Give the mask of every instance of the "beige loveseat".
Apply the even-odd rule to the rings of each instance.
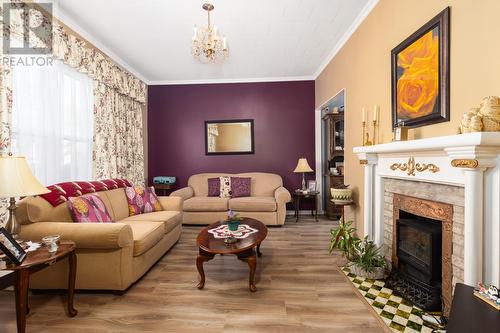
[[[207,224],[215,222],[225,218],[229,209],[238,213],[243,217],[250,217],[259,220],[267,225],[283,225],[285,221],[286,209],[286,203],[291,200],[291,196],[288,190],[283,187],[282,179],[278,174],[264,173],[248,173],[234,174],[212,173],[195,174],[189,178],[187,187],[177,190],[170,195],[175,196],[179,196],[184,199],[183,212],[183,224]],[[208,179],[221,176],[246,177],[251,177],[251,197],[246,197],[230,198],[208,197]]]
[[[55,207],[40,197],[29,197],[21,200],[16,211],[18,219],[22,225],[20,235],[24,240],[39,240],[45,235],[60,234],[62,240],[72,240],[76,242],[77,250],[77,266],[76,289],[123,291],[147,272],[180,238],[182,213],[182,197],[159,197],[164,211],[129,216],[128,206],[124,188],[96,192],[106,205],[107,209],[115,223],[73,223],[66,202]],[[67,261],[62,261],[33,275],[30,284],[31,289],[61,289],[67,287]]]

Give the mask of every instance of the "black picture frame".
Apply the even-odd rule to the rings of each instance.
[[[391,69],[392,127],[396,128],[402,121],[406,127],[414,128],[447,121],[450,121],[450,11],[450,7],[447,7],[419,29],[397,46],[391,52]],[[438,28],[438,89],[437,96],[432,113],[415,118],[402,120],[398,116],[398,93],[397,89],[398,79],[398,54],[433,29]]]
[[[6,229],[0,226],[0,249],[7,257],[11,261],[15,264],[20,265],[26,256],[26,252],[24,250]]]
[[[255,148],[254,125],[254,119],[231,119],[227,120],[209,120],[205,121],[205,155],[238,155],[251,154],[255,154]],[[220,152],[209,152],[208,145],[208,124],[215,124],[218,123],[250,123],[251,143],[251,151],[242,151]]]

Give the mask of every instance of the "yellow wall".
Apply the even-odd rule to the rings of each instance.
[[[365,107],[372,112],[374,104],[381,105],[380,142],[390,142],[392,138],[391,125],[391,85],[390,76],[391,70],[390,53],[392,49],[446,7],[451,5],[451,14],[450,97],[451,121],[410,130],[410,138],[424,138],[456,134],[462,113],[472,107],[477,106],[483,97],[491,95],[500,95],[500,0],[451,0],[447,1],[435,0],[381,0],[316,80],[316,107],[319,107],[341,89],[346,87],[346,131],[346,151],[351,153],[353,147],[361,145],[361,108]],[[353,187],[358,205],[354,213],[358,229],[362,233],[363,223],[362,209],[363,201],[363,170],[355,154],[347,153],[345,163],[346,176],[345,183]]]

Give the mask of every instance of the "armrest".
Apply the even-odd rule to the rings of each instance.
[[[184,198],[180,196],[159,196],[158,199],[164,210],[169,211],[177,211],[182,212]]]
[[[182,197],[184,201],[194,196],[194,190],[189,186],[188,186],[175,191],[170,194],[170,196],[175,196]]]
[[[280,187],[276,189],[274,195],[278,205],[282,204],[286,204],[286,203],[291,201],[291,195],[289,191],[285,188],[284,187]]]
[[[39,222],[22,225],[20,235],[22,239],[31,240],[40,240],[45,236],[55,234],[61,235],[61,240],[70,240],[75,241],[77,248],[94,249],[116,249],[131,246],[133,243],[132,229],[129,225],[121,223],[82,223],[60,222]]]

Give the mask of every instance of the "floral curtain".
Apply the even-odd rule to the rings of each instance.
[[[100,135],[94,135],[94,169],[93,171],[94,179],[115,178],[124,176],[134,184],[144,184],[144,165],[143,142],[142,119],[142,111],[143,105],[137,101],[127,97],[119,93],[115,90],[104,84],[96,81],[94,92],[95,99],[94,118],[94,129],[95,133]]]
[[[48,33],[47,36],[52,36],[53,57],[60,60],[79,71],[88,75],[95,80],[95,103],[94,112],[95,120],[93,157],[95,178],[110,178],[115,177],[126,178],[135,183],[144,184],[144,169],[142,109],[146,102],[147,85],[136,77],[124,70],[94,47],[74,34],[68,29],[55,20],[50,21],[45,15],[34,15],[32,19],[38,20],[48,29],[52,28],[52,34]],[[12,68],[10,64],[2,60],[0,64],[0,153],[6,153],[10,148],[12,115]],[[23,29],[23,17],[11,17],[9,28],[3,29],[4,21],[0,22],[3,33],[11,37],[22,37]],[[5,206],[0,198],[0,221],[4,220],[6,213]],[[3,3],[0,3],[0,20],[3,16]],[[0,38],[0,51],[2,47],[3,38]],[[47,42],[39,39],[38,43]],[[2,57],[9,56],[2,53]]]

